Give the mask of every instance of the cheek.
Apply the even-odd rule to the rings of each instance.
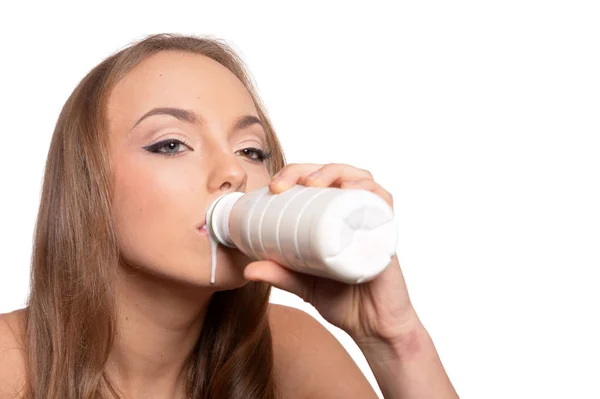
[[[186,254],[185,246],[189,241],[191,234],[195,233],[194,227],[202,218],[201,200],[193,183],[195,177],[173,170],[175,165],[169,165],[165,162],[159,163],[155,161],[125,165],[116,173],[114,207],[116,231],[122,254],[129,262],[142,267],[164,268],[175,262],[184,262]]]
[[[246,190],[248,192],[254,191],[256,189],[269,185],[272,179],[267,170],[265,166],[258,170],[246,170],[248,177],[247,185]]]

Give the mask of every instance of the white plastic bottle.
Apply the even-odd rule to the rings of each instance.
[[[236,248],[255,260],[271,260],[298,272],[324,277],[352,284],[368,281],[380,274],[390,262],[396,250],[397,238],[397,227],[392,208],[379,196],[369,191],[359,189],[319,188],[297,185],[281,193],[273,194],[267,186],[248,193],[234,192],[217,198],[208,209],[206,216],[207,230],[214,240],[223,245]]]

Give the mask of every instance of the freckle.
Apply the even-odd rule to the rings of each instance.
[[[163,76],[162,72],[160,75],[161,76]]]
[[[128,317],[126,317],[127,322],[128,321]]]

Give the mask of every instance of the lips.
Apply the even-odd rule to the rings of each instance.
[[[197,227],[197,231],[202,235],[208,236],[209,234],[206,228],[206,225],[198,225]]]
[[[205,208],[203,215],[205,216],[196,226],[197,230],[201,232],[202,233],[208,234],[207,222],[206,215],[205,217],[207,210],[208,212],[208,207]]]
[[[203,213],[204,217],[196,227],[199,231],[208,234],[207,225],[206,214],[211,205],[218,197],[218,196],[215,197],[210,199],[209,203],[208,201],[208,206],[206,206]]]

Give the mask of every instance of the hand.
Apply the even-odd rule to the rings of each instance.
[[[256,261],[248,264],[244,271],[245,279],[266,282],[278,288],[295,294],[313,305],[328,322],[344,330],[357,342],[375,339],[390,343],[399,339],[419,322],[410,301],[398,258],[394,255],[390,264],[382,273],[373,280],[360,284],[347,284],[332,280],[296,272],[286,268],[273,261]],[[307,164],[291,164],[286,166],[275,176],[269,187],[273,193],[281,193],[296,184],[314,187],[330,187],[360,189],[368,190],[380,196],[393,208],[393,200],[392,195],[375,182],[370,172],[344,164],[329,164],[325,165]]]

